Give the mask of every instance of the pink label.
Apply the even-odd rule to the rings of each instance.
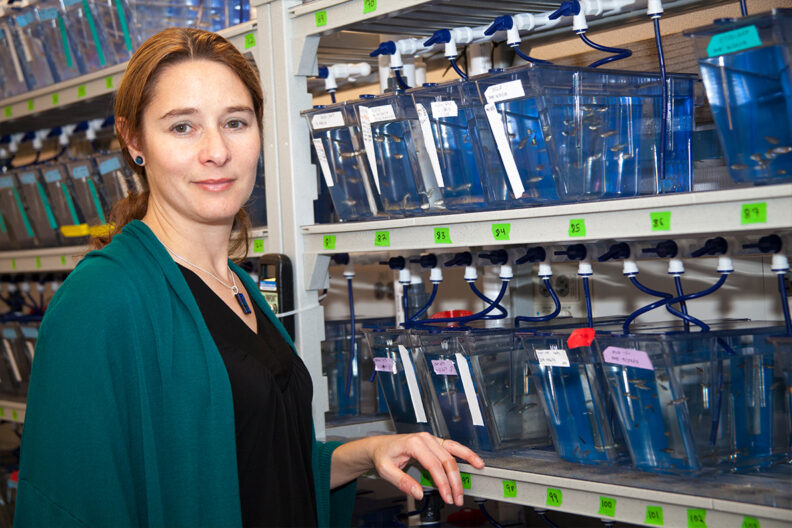
[[[375,371],[380,371],[385,372],[396,373],[393,359],[389,358],[383,358],[377,357],[372,359],[374,359],[375,367]]]
[[[622,365],[642,369],[653,370],[653,365],[647,353],[640,350],[619,348],[617,347],[607,347],[603,353],[604,359],[607,363]]]
[[[457,373],[453,360],[443,359],[438,360],[431,360],[434,372],[438,375],[457,375]]]

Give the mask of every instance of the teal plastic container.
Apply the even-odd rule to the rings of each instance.
[[[779,9],[738,19],[721,19],[712,25],[691,30],[684,34],[693,38],[700,69],[731,177],[736,182],[762,184],[786,182],[792,180],[792,9]]]
[[[26,205],[27,212],[40,246],[45,247],[55,247],[62,244],[63,240],[60,234],[58,223],[53,212],[52,206],[48,197],[38,169],[32,168],[22,169],[15,172],[16,186],[23,201]]]

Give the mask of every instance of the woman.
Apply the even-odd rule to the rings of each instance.
[[[344,444],[315,442],[311,419],[311,381],[289,338],[250,278],[227,258],[246,243],[246,216],[241,208],[253,189],[262,134],[262,95],[257,76],[244,57],[222,37],[195,29],[168,29],[146,41],[129,62],[115,105],[117,131],[126,159],[149,188],[127,198],[114,208],[116,233],[103,249],[87,254],[50,303],[40,333],[30,387],[22,451],[15,526],[311,526],[349,525],[356,477],[371,469],[417,499],[423,495],[419,484],[400,470],[413,458],[430,472],[445,502],[462,504],[462,486],[454,455],[482,468],[483,461],[464,446],[425,434],[375,437]],[[231,242],[233,227],[241,234]]]

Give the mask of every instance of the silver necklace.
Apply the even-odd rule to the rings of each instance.
[[[197,265],[176,253],[166,245],[160,241],[165,248],[176,258],[203,272],[208,274],[224,286],[232,291],[232,293],[236,299],[245,315],[252,313],[250,308],[243,293],[240,292],[236,284],[233,270],[228,269],[231,273],[232,281],[231,285],[221,279],[213,273]]]

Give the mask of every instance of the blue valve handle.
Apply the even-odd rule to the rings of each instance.
[[[549,16],[549,20],[554,20],[559,18],[562,16],[571,16],[578,15],[582,9],[578,0],[566,0],[561,3],[558,9]]]
[[[508,15],[502,15],[495,18],[492,24],[485,30],[484,34],[488,36],[493,34],[499,31],[503,31],[507,30],[512,29],[514,25],[512,16]]]
[[[381,43],[374,51],[370,53],[370,57],[375,57],[381,55],[394,55],[396,52],[396,46],[395,42],[391,41],[387,41]]]
[[[328,67],[324,66],[319,66],[318,71],[318,73],[317,77],[323,79],[327,79],[329,75],[329,71]]]
[[[432,36],[424,42],[424,46],[431,46],[437,44],[443,44],[447,43],[451,41],[451,33],[449,29],[442,29],[434,32]]]

